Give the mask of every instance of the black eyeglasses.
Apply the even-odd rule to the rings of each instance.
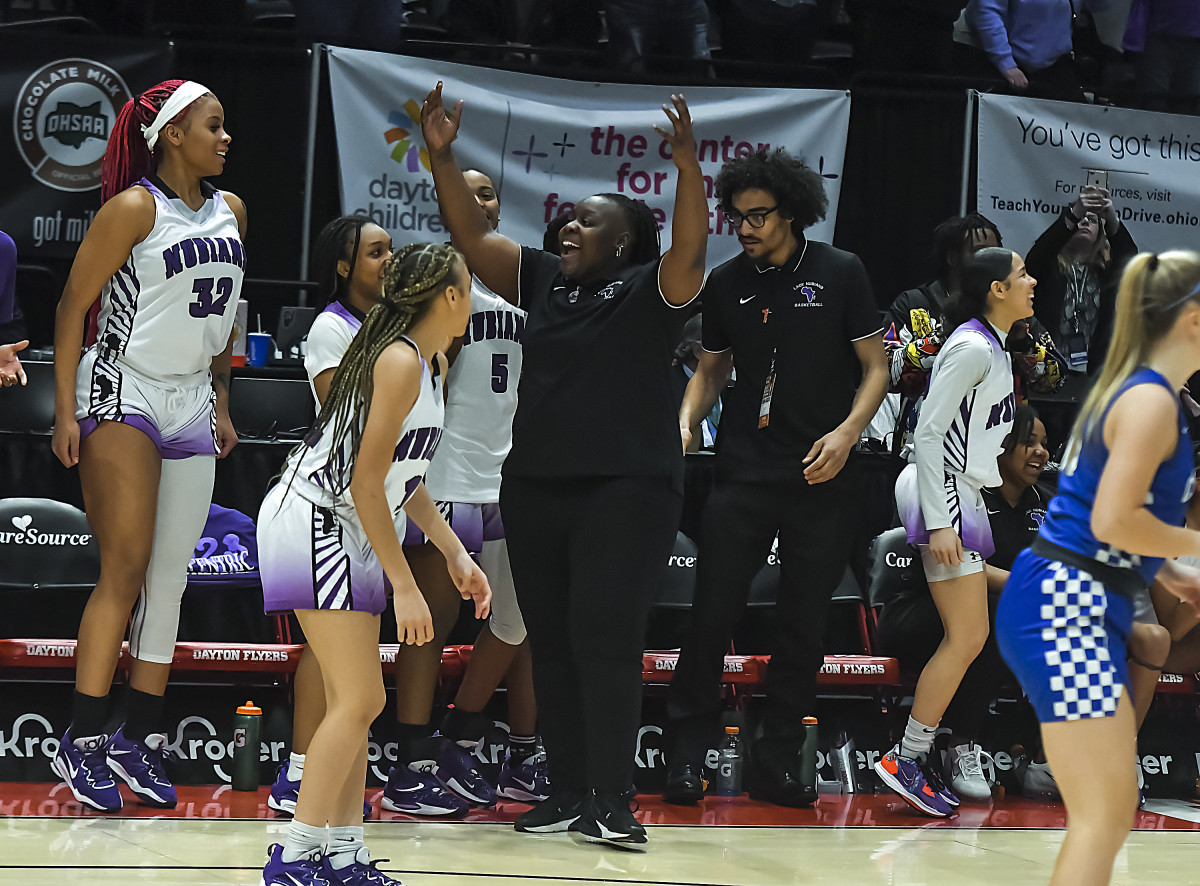
[[[743,215],[735,210],[726,211],[723,213],[731,228],[735,230],[739,229],[744,221],[749,223],[752,228],[756,229],[760,229],[765,225],[767,217],[780,207],[776,206],[765,210],[752,212]]]

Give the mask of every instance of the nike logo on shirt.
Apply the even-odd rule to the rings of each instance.
[[[739,304],[743,304],[743,305],[747,303],[751,300],[756,297],[756,294],[745,298],[739,299]]]

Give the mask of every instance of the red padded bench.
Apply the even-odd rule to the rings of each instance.
[[[818,675],[818,686],[827,687],[862,686],[891,686],[900,684],[899,662],[894,658],[862,655],[828,655]],[[764,684],[770,657],[765,655],[746,656],[726,655],[722,683],[736,686]],[[678,654],[674,652],[646,652],[643,656],[643,683],[664,684],[670,682],[678,660]]]
[[[175,671],[238,672],[290,674],[296,669],[304,646],[297,644],[248,644],[181,642],[176,645],[172,666]],[[819,686],[896,685],[899,681],[898,662],[892,658],[872,656],[827,656],[818,678]],[[73,669],[76,640],[9,639],[0,641],[0,669]],[[765,680],[770,656],[728,655],[725,660],[724,684],[760,686]],[[670,682],[678,657],[675,652],[646,652],[643,657],[643,683],[664,684]],[[471,657],[472,646],[448,646],[443,651],[440,675],[443,679],[462,678]],[[398,644],[384,644],[378,648],[384,672],[395,672]],[[126,643],[117,667],[128,668],[131,662]]]

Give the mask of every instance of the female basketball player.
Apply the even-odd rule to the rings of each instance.
[[[1200,369],[1200,254],[1181,252],[1137,255],[1126,268],[1116,300],[1114,334],[1101,371],[1078,416],[1064,459],[1065,469],[1036,542],[1019,555],[999,603],[996,631],[1001,651],[1032,702],[1039,719],[1045,752],[1067,807],[1068,829],[1051,880],[1051,884],[1102,884],[1110,881],[1113,862],[1127,835],[1137,803],[1135,720],[1126,663],[1126,644],[1133,618],[1132,599],[1155,579],[1168,592],[1200,609],[1198,573],[1164,559],[1200,554],[1200,533],[1182,527],[1186,505],[1195,485],[1192,449],[1178,395],[1190,375]]]
[[[990,631],[984,560],[995,552],[981,488],[1002,485],[997,460],[1014,419],[1015,399],[1011,358],[1005,350],[1006,335],[1014,322],[1032,315],[1035,280],[1027,274],[1022,257],[1006,249],[992,247],[979,250],[963,271],[961,293],[948,312],[947,325],[953,330],[937,356],[915,434],[915,463],[905,468],[897,482],[896,501],[911,544],[918,545],[930,590],[945,629],[944,638],[920,675],[903,740],[874,765],[881,779],[913,807],[936,818],[950,815],[959,801],[935,773],[937,766],[922,767],[937,727],[969,666],[981,651]]]
[[[162,770],[162,701],[172,660],[187,566],[205,524],[213,486],[216,457],[224,457],[238,441],[227,412],[233,326],[245,265],[246,208],[235,195],[213,189],[203,178],[222,173],[230,143],[220,102],[203,85],[172,79],[127,102],[114,124],[102,165],[102,206],[78,251],[56,315],[56,416],[52,449],[66,467],[78,464],[88,519],[100,547],[101,574],[80,622],[72,721],[51,764],[83,805],[102,811],[117,811],[123,803],[111,773],[121,776],[143,803],[173,808],[177,794]],[[109,693],[131,609],[130,648],[132,658],[125,724],[110,737],[106,733]],[[97,341],[80,357],[87,314],[99,297]]]
[[[263,885],[391,883],[368,860],[361,821],[369,727],[385,704],[378,656],[379,616],[385,607],[385,576],[392,587],[399,642],[421,644],[433,640],[432,618],[404,558],[394,520],[401,509],[440,547],[461,597],[475,599],[477,616],[486,617],[490,595],[486,578],[438,512],[421,481],[442,432],[444,351],[465,327],[470,310],[470,278],[457,251],[445,246],[419,244],[403,248],[387,263],[381,303],[371,309],[335,373],[322,410],[305,441],[290,456],[279,483],[268,493],[260,511],[258,535],[265,608],[269,612],[294,610],[322,673],[327,709],[310,742],[292,824],[285,843],[273,846],[263,873]]]
[[[646,830],[636,821],[624,796],[630,786],[641,707],[641,656],[645,623],[657,576],[673,544],[680,515],[683,465],[673,415],[669,359],[685,318],[681,310],[699,293],[704,273],[708,212],[690,117],[683,97],[672,97],[673,109],[664,105],[672,130],[658,130],[670,148],[678,173],[670,250],[660,258],[656,218],[645,204],[614,194],[593,195],[574,204],[573,217],[559,232],[561,257],[519,245],[493,231],[482,216],[450,150],[459,128],[461,103],[447,113],[438,84],[423,103],[422,124],[443,218],[474,272],[496,293],[530,312],[523,339],[524,361],[512,448],[504,467],[501,502],[513,572],[531,642],[535,682],[550,770],[551,797],[516,821],[517,830],[539,832],[574,830],[588,838],[644,844]]]
[[[528,643],[513,584],[499,506],[501,467],[509,450],[522,358],[521,343],[526,315],[474,279],[471,291],[472,315],[465,335],[453,347],[447,379],[446,422],[443,438],[425,480],[429,492],[468,549],[477,555],[493,590],[492,613],[476,639],[467,671],[439,735],[430,740],[430,717],[442,649],[460,610],[458,595],[449,581],[441,553],[410,527],[405,553],[433,614],[436,639],[431,644],[402,649],[397,659],[397,716],[400,729],[397,766],[392,767],[382,801],[385,808],[424,816],[465,812],[467,805],[492,805],[499,795],[521,801],[544,800],[547,794],[544,755],[537,754],[537,716]],[[460,743],[471,746],[483,738],[492,722],[481,712],[502,679],[506,682],[511,746],[500,772],[497,791],[485,779]],[[462,174],[491,230],[497,229],[501,207],[492,180],[482,172],[469,169]],[[447,797],[438,792],[439,783],[423,770],[428,767],[457,795]]]
[[[383,292],[384,272],[392,255],[392,242],[389,234],[364,214],[336,218],[323,228],[315,241],[310,268],[328,302],[308,332],[304,364],[319,413],[324,403],[335,372],[367,314],[380,301]],[[308,744],[325,713],[325,695],[320,668],[315,655],[306,654],[299,660],[294,687],[292,749],[288,761],[279,768],[268,799],[269,808],[288,814],[294,813]],[[370,804],[364,802],[364,817],[370,817]]]

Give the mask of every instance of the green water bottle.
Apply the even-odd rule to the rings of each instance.
[[[260,735],[262,712],[252,701],[248,701],[237,709],[234,719],[234,732],[231,780],[233,789],[239,791],[257,791],[260,785],[259,777]]]
[[[804,740],[801,748],[799,778],[803,787],[815,798],[816,794],[816,786],[818,751],[818,720],[814,717],[804,717],[802,721],[804,732]]]

